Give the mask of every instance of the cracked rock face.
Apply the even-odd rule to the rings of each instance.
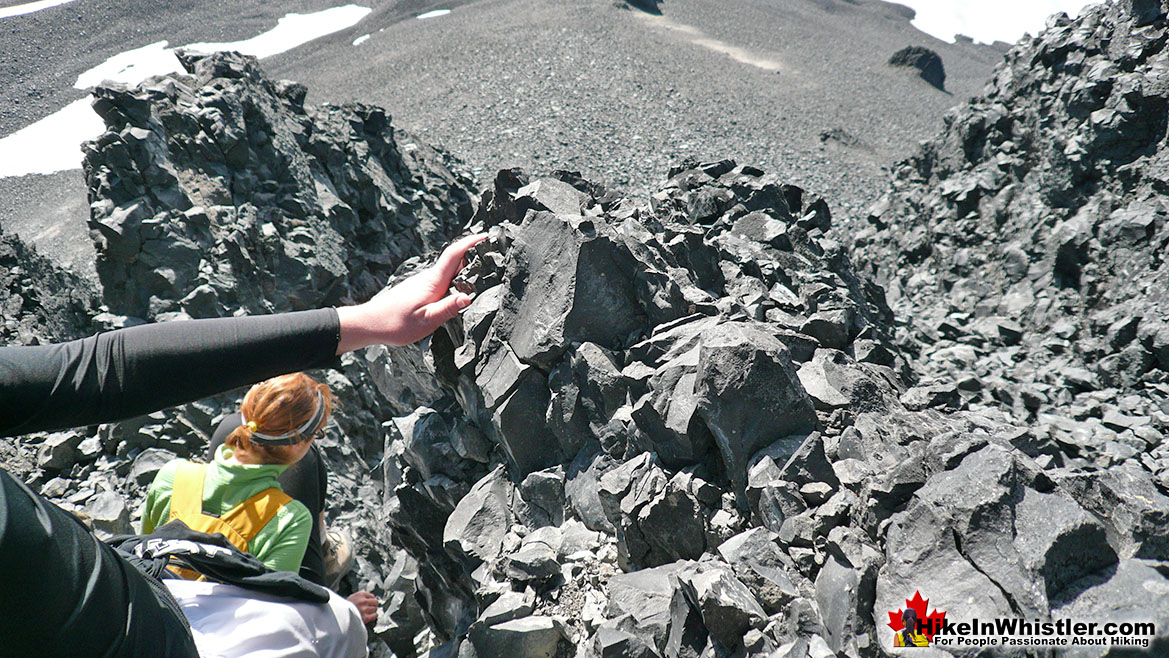
[[[98,252],[97,268],[106,302],[115,313],[143,318],[215,317],[242,309],[252,312],[309,308],[372,296],[401,262],[416,254],[440,248],[469,216],[472,194],[469,179],[460,170],[448,168],[446,157],[396,130],[382,109],[360,105],[304,107],[306,88],[293,82],[268,80],[253,59],[235,55],[204,56],[187,52],[181,59],[189,75],[166,77],[134,89],[99,87],[93,107],[108,125],[105,133],[86,146],[84,165],[92,203],[90,223]]]
[[[836,241],[828,202],[750,166],[725,161],[680,163],[650,198],[630,198],[563,170],[544,177],[504,169],[473,200],[457,165],[417,142],[408,150],[376,108],[304,108],[302,88],[267,81],[253,62],[233,56],[187,57],[190,74],[99,93],[109,129],[86,156],[109,327],[119,322],[295,308],[363,297],[431,263],[437,249],[463,229],[491,233],[470,255],[453,288],[475,295],[470,307],[420,344],[350,354],[327,378],[345,402],[336,430],[324,442],[334,517],[355,529],[359,567],[346,585],[370,588],[385,602],[375,631],[398,656],[891,656],[890,616],[918,591],[955,617],[1156,621],[1166,643],[1169,532],[1163,440],[1167,424],[1164,227],[1159,208],[1167,23],[1158,3],[1125,0],[1061,22],[1011,52],[985,96],[955,111],[942,134],[899,168],[891,190],[850,245]],[[85,432],[33,436],[36,487],[114,529],[134,514],[109,492],[133,498],[167,457],[196,453],[231,400],[221,398]]]
[[[889,193],[868,212],[868,227],[857,235],[852,254],[885,287],[897,315],[910,321],[903,336],[916,353],[925,382],[958,389],[915,393],[907,403],[917,407],[999,408],[1028,422],[1039,439],[1060,444],[1063,450],[1042,459],[1101,468],[1136,458],[1156,474],[1164,469],[1157,446],[1169,398],[1165,319],[1169,274],[1163,256],[1169,241],[1163,197],[1169,91],[1164,73],[1169,65],[1164,11],[1157,2],[1124,1],[1098,6],[1075,21],[1055,20],[1043,34],[1012,49],[981,97],[951,111],[944,130],[917,155],[897,167]]]

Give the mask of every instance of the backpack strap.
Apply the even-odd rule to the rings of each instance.
[[[230,527],[249,542],[274,518],[279,511],[293,499],[279,488],[273,487],[257,493],[228,512],[218,520]],[[246,546],[240,550],[246,551]]]
[[[185,461],[179,464],[175,477],[171,498],[169,520],[180,519],[192,530],[209,534],[220,533],[242,552],[247,552],[249,543],[259,532],[292,498],[279,489],[274,487],[260,492],[239,504],[220,518],[203,512],[203,489],[208,466]],[[183,569],[176,571],[185,578],[194,578],[197,573]]]

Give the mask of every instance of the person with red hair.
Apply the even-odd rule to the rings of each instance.
[[[338,355],[375,344],[404,345],[423,339],[472,303],[469,295],[449,290],[452,279],[462,266],[466,251],[487,236],[482,234],[465,237],[448,246],[433,265],[358,305],[262,316],[168,322],[122,329],[60,344],[0,347],[0,437],[116,421],[204,398],[286,373],[330,366]],[[0,468],[0,635],[4,650],[15,655],[70,655],[80,650],[90,654],[151,658],[199,656],[190,624],[160,581],[134,561],[102,542],[74,517]],[[259,433],[278,437],[284,431],[254,423]]]
[[[302,481],[324,480],[324,468],[314,447],[314,440],[322,437],[336,400],[329,387],[300,372],[274,377],[254,385],[244,396],[234,428],[222,443],[213,444],[212,458],[208,464],[199,464],[183,459],[172,460],[160,469],[149,489],[142,519],[142,534],[149,534],[165,523],[177,519],[195,531],[224,534],[239,550],[252,554],[272,570],[298,572],[315,584],[334,585],[323,581],[323,564],[306,572],[302,566],[311,541],[319,542],[314,553],[319,563],[321,551],[317,519],[310,506],[319,514],[323,506],[324,486],[304,485]],[[378,601],[363,589],[347,597],[358,609],[365,624],[376,620]],[[294,495],[284,491],[282,475],[302,461],[312,450],[316,474],[304,470],[290,482]],[[178,569],[179,574],[193,578],[198,575]]]
[[[335,401],[329,387],[300,372],[276,377],[254,385],[244,397],[239,413],[245,419],[218,448],[210,464],[199,464],[183,459],[172,460],[160,469],[149,489],[142,519],[142,534],[148,534],[172,519],[182,520],[190,528],[203,532],[221,532],[241,550],[250,553],[274,570],[299,572],[314,521],[306,505],[284,493],[277,477],[304,457],[315,439],[322,435]]]

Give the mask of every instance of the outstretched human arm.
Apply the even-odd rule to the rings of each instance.
[[[415,342],[433,333],[440,325],[454,317],[471,303],[471,297],[463,293],[447,294],[452,280],[461,268],[466,251],[487,237],[484,233],[465,237],[448,246],[434,265],[377,294],[368,303],[337,309],[341,324],[341,333],[337,354],[377,344],[404,345]]]
[[[63,344],[0,348],[0,436],[110,422],[189,402],[285,373],[328,366],[338,354],[378,343],[397,345],[407,344],[425,337],[471,302],[465,294],[445,294],[468,249],[486,236],[468,236],[448,246],[434,265],[358,306],[271,315],[152,324],[110,332]]]

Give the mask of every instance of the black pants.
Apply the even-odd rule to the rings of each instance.
[[[150,580],[118,553],[100,541],[72,515],[54,505],[0,469],[0,656],[55,656],[78,655],[142,657],[198,657],[186,620],[167,594],[155,589]]]
[[[283,491],[306,506],[311,514],[313,521],[307,549],[299,572],[300,576],[316,584],[325,585],[323,549],[321,545],[320,516],[324,508],[327,489],[327,478],[324,463],[315,442],[304,457],[281,474],[278,479]],[[212,460],[218,447],[224,443],[228,435],[242,424],[242,416],[237,413],[227,417],[217,426],[208,450],[208,460]]]

